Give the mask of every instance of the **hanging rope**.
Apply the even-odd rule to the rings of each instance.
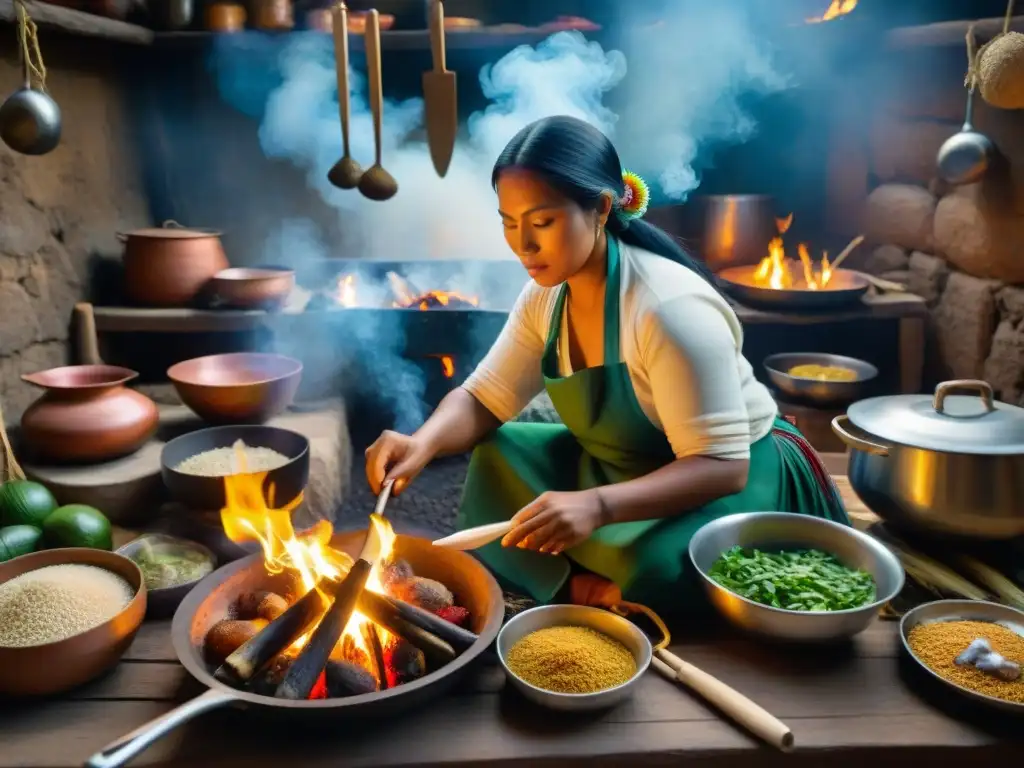
[[[5,425],[2,407],[0,407],[0,447],[2,447],[2,456],[3,464],[0,468],[0,482],[6,482],[12,480],[22,480],[26,479],[26,475],[17,461],[8,437]]]
[[[1002,34],[1006,34],[1009,33],[1014,11],[1015,0],[1008,0],[1007,8],[1005,16]]]
[[[977,84],[977,67],[978,53],[976,49],[976,39],[974,33],[974,24],[970,24],[965,37],[968,65],[964,83],[968,89],[973,89]]]
[[[21,57],[25,71],[27,85],[45,93],[47,72],[42,56],[38,40],[38,32],[36,24],[29,15],[26,0],[15,0],[19,43]]]

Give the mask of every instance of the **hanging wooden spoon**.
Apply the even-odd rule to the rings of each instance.
[[[347,8],[343,2],[337,4],[333,10],[333,35],[335,52],[339,103],[343,143],[343,155],[328,172],[328,180],[336,187],[347,190],[356,188],[363,174],[363,168],[350,156],[350,90],[348,76],[349,61]]]
[[[375,163],[362,176],[358,185],[359,190],[366,198],[376,201],[388,200],[395,195],[398,190],[397,180],[382,167],[382,74],[380,44],[379,14],[375,9],[368,12],[364,37],[368,76],[368,93],[373,122],[375,145]]]

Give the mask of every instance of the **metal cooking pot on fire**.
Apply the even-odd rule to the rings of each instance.
[[[846,415],[834,418],[831,428],[850,449],[847,474],[852,488],[871,510],[895,526],[936,534],[982,540],[1004,540],[1024,534],[1024,408],[996,402],[990,385],[980,380],[954,380],[937,385],[934,395],[905,395],[870,398],[850,405]],[[971,393],[955,395],[954,391]]]

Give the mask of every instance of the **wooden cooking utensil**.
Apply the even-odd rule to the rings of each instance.
[[[479,548],[502,537],[511,530],[512,526],[511,520],[479,526],[461,531],[434,541],[432,545],[457,550],[464,551]]]
[[[361,177],[358,186],[359,190],[366,198],[376,201],[385,201],[394,196],[399,188],[395,178],[382,167],[382,74],[380,42],[379,13],[373,9],[367,14],[364,38],[368,77],[368,94],[373,120],[375,147],[375,162]]]
[[[444,178],[449,167],[453,152],[458,126],[456,73],[446,70],[446,58],[444,12],[441,0],[431,0],[429,8],[429,32],[433,61],[433,69],[423,74],[423,86],[428,144],[433,164],[438,175]]]
[[[340,189],[356,189],[363,175],[363,168],[350,156],[350,89],[348,77],[349,61],[348,36],[348,9],[342,1],[333,8],[333,36],[335,52],[339,104],[343,143],[343,155],[328,172],[328,181]]]
[[[755,703],[721,681],[664,649],[658,649],[652,659],[652,667],[668,680],[681,683],[696,693],[734,721],[769,744],[783,751],[789,751],[794,746],[794,738],[791,730],[786,725]]]

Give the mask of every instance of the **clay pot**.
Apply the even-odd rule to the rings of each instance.
[[[229,266],[217,231],[185,229],[175,222],[168,221],[160,228],[141,229],[117,235],[125,242],[124,258],[125,291],[129,299],[138,305],[159,307],[181,307],[191,305],[204,290],[212,277]]]
[[[58,462],[95,463],[107,461],[133,453],[151,438],[157,428],[159,417],[158,409],[152,400],[124,385],[138,376],[134,370],[108,365],[82,365],[62,367],[22,376],[23,380],[47,391],[27,409],[21,420],[21,437],[26,447],[37,459]]]
[[[206,6],[205,13],[205,25],[208,30],[224,33],[240,31],[244,29],[247,17],[245,7],[241,4],[225,2],[217,2]]]
[[[230,268],[215,275],[211,282],[211,292],[227,306],[236,308],[247,309],[261,308],[266,309],[279,309],[295,287],[295,274],[294,270],[262,267],[264,268]]]

